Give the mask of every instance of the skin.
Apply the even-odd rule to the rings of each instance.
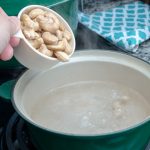
[[[12,58],[13,54],[13,48],[17,46],[19,43],[20,39],[19,39],[15,37],[13,37],[14,34],[19,31],[20,27],[20,22],[17,18],[13,16],[9,16],[6,14],[2,8],[0,8],[0,24],[1,22],[0,27],[0,60],[2,60],[6,61]]]

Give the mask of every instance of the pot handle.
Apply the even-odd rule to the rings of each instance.
[[[16,82],[16,80],[12,80],[8,81],[0,85],[0,97],[6,101],[10,101],[12,93],[13,88]]]

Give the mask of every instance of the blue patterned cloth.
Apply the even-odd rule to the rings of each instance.
[[[129,51],[134,52],[138,49],[139,44],[140,44],[144,41],[150,38],[150,6],[140,1],[137,1],[132,3],[117,7],[110,10],[105,11],[101,12],[97,12],[90,14],[84,14],[83,12],[79,12],[78,17],[80,22],[86,26],[90,29],[94,31],[104,38],[122,49]]]

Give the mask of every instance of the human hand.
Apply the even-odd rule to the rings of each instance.
[[[13,55],[13,47],[16,47],[19,43],[20,39],[12,36],[20,29],[20,23],[17,17],[12,16],[8,16],[3,10],[4,9],[0,8],[0,60],[6,60],[4,61],[11,59]]]

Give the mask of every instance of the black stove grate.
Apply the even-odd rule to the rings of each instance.
[[[17,113],[14,113],[12,117],[10,119],[7,125],[3,130],[1,135],[0,148],[2,150],[36,150],[36,149],[29,139],[29,137],[26,131],[25,123],[24,122],[19,116]]]

